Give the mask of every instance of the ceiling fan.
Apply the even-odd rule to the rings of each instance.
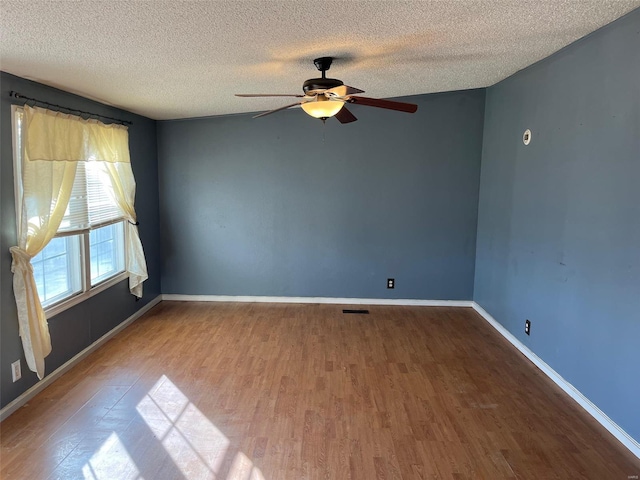
[[[259,114],[252,118],[257,118],[300,105],[305,112],[311,116],[326,121],[326,119],[334,116],[341,123],[349,123],[358,120],[344,105],[350,103],[393,110],[410,113],[416,113],[417,105],[408,103],[357,96],[365,91],[344,84],[341,80],[326,77],[326,72],[332,64],[333,57],[322,57],[314,60],[314,64],[322,74],[322,78],[315,78],[307,80],[303,83],[304,94],[235,94],[239,97],[292,97],[301,98],[301,100],[285,106]]]

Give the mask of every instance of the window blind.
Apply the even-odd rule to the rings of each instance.
[[[61,224],[58,230],[58,235],[66,235],[89,230],[122,220],[124,216],[113,195],[108,194],[111,186],[108,175],[104,170],[104,166],[99,162],[77,162],[76,174],[69,203]]]

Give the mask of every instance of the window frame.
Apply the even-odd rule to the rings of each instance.
[[[119,223],[123,223],[123,235],[122,244],[124,259],[124,270],[117,273],[92,286],[90,266],[90,248],[89,229],[78,233],[64,233],[53,238],[68,236],[78,236],[79,247],[78,251],[79,257],[81,290],[44,307],[45,317],[49,319],[62,312],[104,291],[128,278],[130,274],[126,271],[127,259],[127,252],[125,246],[128,233],[128,223],[124,218],[95,227],[99,228]],[[14,198],[16,214],[16,238],[21,219],[22,209],[22,159],[17,149],[17,137],[18,131],[17,127],[16,114],[22,107],[18,105],[11,105],[11,112],[12,144],[14,185]]]

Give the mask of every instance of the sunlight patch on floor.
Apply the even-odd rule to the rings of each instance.
[[[253,466],[253,462],[244,454],[239,451],[234,460],[232,466],[225,480],[265,480],[260,470]]]
[[[140,478],[140,474],[133,460],[129,455],[126,449],[114,431],[99,449],[83,467],[82,472],[85,480],[104,480],[116,478],[120,480],[135,480]]]
[[[209,479],[222,480],[219,476],[220,469],[224,462],[231,441],[196,407],[189,400],[172,381],[163,375],[149,392],[138,404],[136,409],[177,466],[186,478]],[[224,480],[264,480],[263,475],[247,456],[240,451],[234,459],[230,471]]]

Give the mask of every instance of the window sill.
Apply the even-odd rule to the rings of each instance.
[[[98,284],[87,291],[68,298],[50,306],[44,308],[45,315],[47,319],[50,319],[56,315],[74,306],[79,304],[88,299],[124,280],[128,278],[128,274],[126,271],[118,274],[101,283]]]

